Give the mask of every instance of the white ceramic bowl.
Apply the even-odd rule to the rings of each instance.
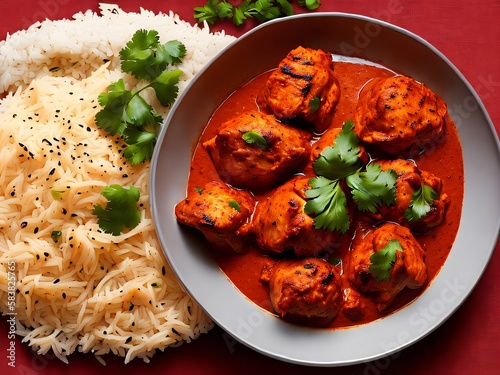
[[[410,345],[428,334],[446,320],[467,297],[478,281],[492,254],[499,233],[500,205],[500,164],[499,141],[488,114],[471,86],[451,62],[425,40],[405,30],[384,22],[358,15],[335,13],[315,13],[280,19],[263,24],[236,40],[207,65],[179,98],[171,110],[159,137],[152,162],[150,188],[153,216],[161,244],[169,262],[187,291],[224,330],[241,342],[266,355],[294,363],[319,366],[337,366],[363,362],[389,355]],[[174,216],[174,207],[185,195],[193,147],[213,112],[228,95],[258,74],[275,67],[286,54],[298,45],[319,48],[332,52],[379,62],[423,82],[446,101],[458,129],[463,148],[465,173],[465,194],[461,223],[454,246],[443,268],[423,294],[408,306],[385,318],[372,323],[344,330],[319,330],[289,324],[260,309],[239,292],[208,255],[206,243],[178,224]]]

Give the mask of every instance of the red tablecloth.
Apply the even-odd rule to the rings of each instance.
[[[498,374],[500,370],[500,353],[498,341],[500,334],[500,292],[498,286],[500,282],[500,244],[497,242],[496,250],[476,288],[456,313],[434,332],[414,345],[395,355],[369,363],[334,369],[320,368],[312,369],[278,361],[255,352],[240,344],[229,347],[224,339],[223,330],[216,328],[192,343],[157,354],[148,365],[136,360],[126,366],[118,357],[106,357],[107,366],[104,370],[91,355],[74,354],[67,366],[51,355],[42,357],[33,354],[28,347],[16,340],[16,369],[7,366],[7,318],[0,319],[0,366],[2,374],[65,374],[85,374],[105,371],[109,374],[132,374],[147,371],[157,374],[245,374],[281,372],[299,374],[307,370],[321,373],[377,375],[382,374]],[[500,67],[498,60],[500,33],[500,2],[496,0],[484,0],[480,3],[461,0],[406,1],[402,0],[373,0],[369,1],[345,0],[323,0],[320,10],[356,13],[382,19],[414,32],[428,41],[447,56],[465,76],[476,90],[487,109],[499,134],[500,128]],[[0,0],[0,39],[5,39],[7,34],[26,28],[35,21],[47,18],[56,19],[71,17],[74,13],[88,9],[98,10],[98,0]],[[136,11],[141,7],[157,12],[172,10],[188,21],[193,22],[193,7],[205,4],[206,0],[116,0],[125,11]],[[223,26],[229,34],[239,35],[250,28],[236,29],[228,23]]]

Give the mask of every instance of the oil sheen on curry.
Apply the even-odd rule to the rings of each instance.
[[[224,273],[245,296],[262,308],[289,322],[332,329],[364,324],[383,317],[403,307],[419,296],[439,271],[452,247],[459,225],[463,196],[463,161],[460,143],[445,102],[424,84],[380,65],[357,59],[346,59],[321,50],[297,46],[275,68],[258,76],[232,94],[215,112],[206,127],[194,152],[186,198],[176,205],[175,216],[181,224],[196,228],[208,241],[210,252]]]

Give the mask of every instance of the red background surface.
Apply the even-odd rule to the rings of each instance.
[[[18,339],[16,343],[16,369],[7,366],[8,341],[7,336],[8,325],[4,316],[0,320],[0,370],[2,374],[86,374],[104,371],[109,374],[140,373],[147,371],[157,374],[254,374],[262,371],[295,374],[311,371],[320,374],[360,375],[399,374],[476,374],[481,375],[498,374],[500,370],[500,353],[498,341],[500,334],[500,248],[499,243],[479,283],[465,302],[445,323],[419,342],[397,354],[368,363],[336,368],[310,368],[282,362],[262,355],[240,344],[228,344],[227,337],[221,329],[216,328],[191,343],[156,354],[148,365],[137,359],[126,366],[120,357],[106,356],[107,367],[103,368],[91,355],[76,354],[70,357],[70,365],[65,365],[51,355],[38,356]],[[323,0],[320,10],[355,13],[378,18],[404,28],[424,38],[448,57],[474,87],[487,109],[498,133],[500,133],[500,66],[498,59],[500,32],[500,0],[485,0],[478,3],[462,0],[435,0],[431,1],[403,0]],[[39,20],[69,18],[76,12],[98,8],[98,0],[0,0],[0,39]],[[188,21],[193,22],[193,8],[204,4],[206,0],[115,0],[125,11],[137,11],[142,7],[156,12],[172,10]],[[228,22],[212,29],[225,28],[229,34],[240,35],[252,25],[237,29]],[[473,258],[475,249],[470,249]]]

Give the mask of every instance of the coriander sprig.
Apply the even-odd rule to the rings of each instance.
[[[180,63],[186,52],[185,45],[175,40],[160,45],[158,32],[154,30],[149,31],[140,29],[136,32],[132,38],[120,52],[122,70],[140,80],[150,82],[135,90],[127,90],[123,78],[109,85],[106,93],[99,94],[98,101],[103,108],[95,115],[95,122],[98,126],[112,135],[119,134],[128,146],[124,151],[124,155],[133,165],[151,159],[158,132],[163,119],[155,110],[141,95],[144,90],[153,89],[159,102],[163,106],[170,106],[178,96],[178,84],[182,71],[178,69],[166,70],[168,66]]]
[[[362,211],[368,211],[375,213],[380,205],[385,204],[389,205],[395,202],[396,196],[395,184],[397,179],[397,174],[392,170],[382,171],[380,165],[376,164],[368,164],[365,171],[359,170],[353,174],[346,177],[346,181],[351,190],[353,198],[357,202],[357,207]]]
[[[248,19],[254,18],[261,22],[263,22],[277,18],[293,15],[294,11],[292,4],[287,0],[255,0],[257,1],[245,0],[236,7],[224,0],[208,0],[205,6],[194,7],[194,18],[201,22],[205,21],[212,25],[225,19],[231,19],[236,26],[240,26]],[[309,10],[316,10],[320,5],[320,0],[299,0],[298,5]]]
[[[186,49],[184,45],[176,40],[172,40],[164,44],[160,44],[159,39],[158,32],[155,30],[148,31],[144,30],[138,30],[126,45],[119,53],[121,60],[121,67],[123,71],[131,74],[136,78],[149,81],[153,81],[162,74],[169,65],[175,65],[181,63],[186,53]]]
[[[354,130],[354,124],[351,119],[343,124],[342,130],[336,137],[333,145],[324,149],[313,164],[313,169],[318,176],[309,180],[310,189],[305,192],[307,198],[309,198],[304,207],[305,212],[310,215],[314,215],[315,228],[320,229],[336,230],[343,234],[350,228],[350,219],[347,209],[347,200],[340,181],[345,180],[350,190],[352,196],[361,211],[375,212],[381,204],[392,205],[396,200],[395,187],[397,176],[393,170],[382,171],[379,166],[369,165],[365,169],[362,161],[359,156],[360,150],[360,141]]]

